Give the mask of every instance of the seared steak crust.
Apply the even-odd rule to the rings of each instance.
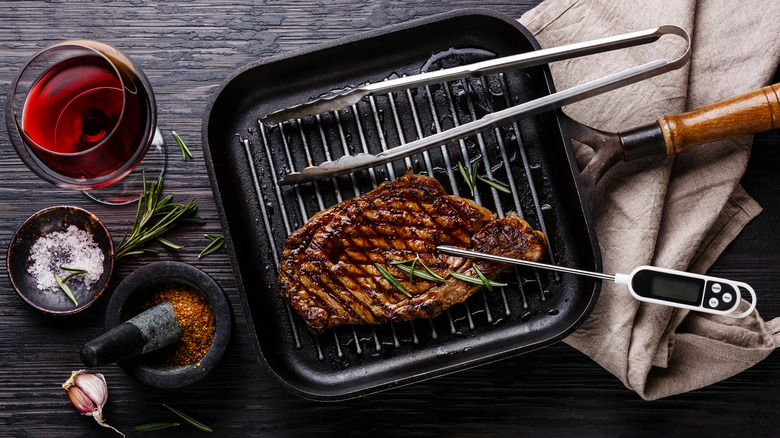
[[[343,324],[377,324],[437,316],[445,309],[466,299],[480,287],[448,276],[452,270],[474,276],[471,260],[439,253],[435,246],[444,244],[536,260],[544,256],[546,241],[544,235],[531,229],[525,221],[513,214],[496,222],[494,214],[470,200],[449,196],[435,179],[415,174],[408,174],[396,180],[383,183],[374,190],[324,210],[313,217],[300,229],[292,233],[284,244],[280,265],[279,280],[282,294],[303,318],[313,333],[321,334],[330,327]],[[416,257],[437,274],[447,279],[446,283],[432,282],[416,278],[410,283],[409,275],[390,263],[408,260]],[[402,284],[411,297],[404,296],[380,274],[375,264],[383,266]],[[495,277],[505,266],[495,263],[479,261],[478,266],[487,277]]]

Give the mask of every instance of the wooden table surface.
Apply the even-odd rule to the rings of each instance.
[[[91,2],[65,1],[1,1],[0,6],[0,93],[3,99],[18,68],[36,51],[58,40],[83,38],[104,41],[124,51],[142,65],[156,92],[160,127],[171,149],[164,191],[184,202],[194,195],[205,225],[176,228],[168,237],[186,248],[118,262],[108,292],[135,269],[157,260],[179,260],[201,268],[218,281],[231,300],[237,318],[233,341],[226,358],[210,379],[192,388],[178,391],[156,390],[134,382],[115,365],[98,368],[107,378],[111,393],[105,411],[108,422],[132,436],[140,435],[132,430],[133,425],[170,418],[160,403],[173,404],[213,427],[217,436],[490,436],[581,436],[732,435],[777,436],[780,432],[780,357],[777,353],[745,372],[704,389],[658,401],[645,402],[583,354],[563,344],[460,373],[344,402],[319,404],[288,393],[260,364],[252,349],[228,256],[224,250],[199,260],[197,256],[206,242],[202,234],[221,232],[201,148],[201,122],[208,100],[222,80],[238,67],[255,60],[383,26],[463,7],[481,6],[518,17],[537,1],[331,1],[321,2],[209,0],[158,2],[142,0]],[[0,276],[0,436],[110,436],[114,433],[77,414],[60,386],[73,370],[81,368],[78,352],[83,343],[101,334],[107,297],[77,316],[59,318],[43,316],[20,300],[6,275]],[[780,135],[776,132],[756,136],[753,157],[742,184],[766,209],[720,257],[710,273],[752,283],[759,294],[759,310],[766,320],[780,315],[780,159]],[[108,207],[90,201],[79,193],[52,187],[27,170],[11,146],[3,124],[0,135],[0,244],[7,246],[14,231],[31,213],[53,205],[68,204],[88,209],[101,218],[116,237],[129,228],[136,206]],[[172,138],[173,129],[185,138],[195,158],[182,162]],[[183,426],[151,436],[191,436],[198,431]]]

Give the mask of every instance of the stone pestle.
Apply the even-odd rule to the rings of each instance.
[[[164,302],[154,307],[150,308],[85,344],[80,351],[80,357],[83,363],[89,367],[101,366],[135,357],[156,350],[174,343],[180,339],[183,333],[171,302]]]

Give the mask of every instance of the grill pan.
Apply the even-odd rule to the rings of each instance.
[[[490,293],[480,292],[434,319],[372,326],[343,326],[314,337],[280,295],[277,280],[278,259],[286,237],[320,210],[370,190],[380,182],[403,175],[408,170],[436,177],[450,194],[472,197],[457,170],[457,162],[478,163],[482,173],[511,185],[513,194],[500,193],[481,185],[473,199],[500,216],[515,212],[548,236],[552,263],[601,272],[600,254],[586,201],[599,176],[616,160],[607,160],[583,174],[578,170],[569,138],[596,139],[602,134],[569,120],[561,111],[549,112],[381,167],[296,186],[279,186],[275,183],[290,171],[357,152],[373,153],[477,119],[485,114],[555,92],[548,68],[544,66],[439,84],[367,99],[340,111],[269,127],[257,122],[269,113],[348,86],[538,49],[533,36],[516,21],[494,12],[466,10],[425,18],[247,65],[226,80],[211,100],[203,124],[203,147],[209,174],[255,353],[268,370],[295,394],[314,400],[341,400],[450,373],[547,346],[567,336],[587,317],[597,300],[601,283],[595,279],[521,268],[500,278],[510,285]]]

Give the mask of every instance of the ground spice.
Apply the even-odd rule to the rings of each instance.
[[[165,359],[166,365],[179,366],[185,366],[193,364],[200,360],[207,352],[214,338],[215,328],[215,315],[213,309],[206,298],[198,291],[193,288],[179,284],[167,284],[160,291],[152,295],[141,307],[145,310],[167,301],[172,304],[183,333],[182,337],[179,341],[172,345]]]

